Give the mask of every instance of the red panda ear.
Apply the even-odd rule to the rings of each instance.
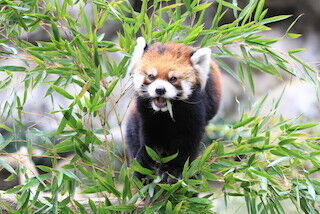
[[[210,71],[211,53],[211,49],[209,48],[202,48],[195,51],[190,58],[193,66],[197,71],[198,72],[198,76],[200,83],[201,89],[204,89],[206,82],[208,78],[208,75]]]
[[[147,46],[146,43],[145,39],[142,37],[138,37],[136,41],[137,43],[134,49],[132,56],[131,61],[128,67],[128,72],[132,72],[132,70],[137,62],[141,59]]]

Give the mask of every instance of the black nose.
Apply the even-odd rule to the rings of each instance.
[[[156,94],[161,95],[162,95],[166,93],[166,91],[164,87],[160,87],[155,89]]]

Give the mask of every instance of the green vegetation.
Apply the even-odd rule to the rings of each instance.
[[[18,206],[15,210],[0,200],[0,205],[11,213],[194,213],[212,213],[212,199],[225,196],[226,207],[233,197],[244,198],[249,213],[287,213],[282,201],[290,201],[299,213],[319,213],[320,193],[320,181],[313,175],[320,170],[319,156],[320,152],[319,137],[309,134],[309,129],[319,124],[314,123],[300,124],[297,119],[285,120],[275,114],[278,102],[274,103],[268,115],[260,115],[260,111],[264,106],[267,96],[260,100],[233,125],[225,126],[225,138],[212,140],[199,158],[191,163],[187,162],[184,167],[183,178],[173,185],[161,184],[159,178],[153,175],[153,171],[142,168],[136,161],[129,165],[119,149],[119,143],[107,139],[111,126],[105,114],[104,108],[110,108],[110,97],[126,73],[126,69],[137,38],[141,34],[149,43],[174,41],[190,45],[213,47],[217,50],[213,55],[221,68],[254,92],[255,88],[252,73],[253,69],[281,78],[285,72],[295,78],[298,70],[304,70],[303,78],[315,84],[313,76],[317,71],[293,55],[303,49],[290,50],[286,54],[270,47],[281,39],[263,38],[263,32],[271,29],[266,25],[291,17],[287,15],[266,18],[267,11],[264,7],[264,0],[250,0],[243,9],[237,6],[237,1],[217,0],[215,4],[196,0],[177,1],[172,4],[159,0],[151,1],[143,0],[140,11],[135,11],[128,1],[82,0],[28,0],[20,1],[2,0],[0,4],[0,59],[19,58],[17,51],[25,53],[23,60],[31,66],[0,66],[1,77],[0,88],[7,89],[17,72],[23,75],[24,94],[13,94],[13,101],[1,103],[1,122],[0,127],[11,134],[5,138],[0,136],[0,151],[19,138],[19,130],[26,130],[22,122],[24,106],[30,91],[41,85],[47,85],[49,89],[42,95],[54,98],[52,94],[59,94],[70,102],[65,107],[59,106],[50,113],[63,116],[55,131],[48,133],[32,128],[28,130],[29,139],[24,143],[32,157],[32,149],[40,145],[32,139],[40,139],[42,148],[46,148],[43,157],[51,159],[52,167],[37,165],[44,173],[35,177],[29,177],[24,185],[19,185],[6,191],[17,195]],[[33,32],[41,27],[49,34],[49,40],[31,43],[19,38],[23,32]],[[103,28],[110,19],[122,25],[115,41],[104,41]],[[82,193],[96,193],[102,197],[101,201],[88,200],[88,207],[81,204],[74,197],[77,187],[81,187]],[[109,163],[104,166],[98,165],[92,158],[98,147],[105,151]],[[154,178],[153,182],[144,186],[132,176],[133,169]],[[4,168],[13,174],[6,180],[14,179],[18,173],[24,173],[25,169],[14,169],[5,162],[0,161],[0,168]],[[74,154],[62,168],[56,169],[61,153],[74,152]],[[214,15],[208,26],[204,25],[206,10],[214,7]],[[237,69],[233,69],[224,62],[225,58],[236,59]],[[72,17],[67,10],[72,6],[77,6],[80,12]],[[121,59],[117,61],[111,59],[109,52],[121,53]],[[222,19],[228,14],[234,17],[233,22],[222,24]],[[299,36],[290,32],[291,25],[284,36],[293,39]],[[99,120],[99,129],[87,124],[92,120]],[[159,161],[169,161],[160,158],[150,149],[149,154]],[[70,89],[70,85],[78,88],[77,93]],[[45,198],[40,195],[45,191],[49,193]],[[86,11],[90,5],[91,18]],[[213,130],[215,125],[209,125],[208,130]],[[234,161],[234,157],[240,157],[241,161]],[[194,193],[200,193],[200,197],[194,197]],[[10,119],[14,124],[6,124]]]

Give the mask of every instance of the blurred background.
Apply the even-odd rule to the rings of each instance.
[[[226,124],[231,123],[239,118],[244,110],[248,110],[254,101],[268,94],[269,107],[273,101],[279,99],[284,91],[279,107],[278,112],[285,118],[300,117],[307,121],[320,121],[320,109],[318,97],[314,86],[303,80],[292,80],[289,76],[283,75],[282,78],[277,78],[267,74],[257,71],[254,76],[254,80],[256,84],[256,90],[255,94],[240,84],[227,73],[223,71],[223,102],[220,109],[219,115],[214,119],[213,124]],[[290,32],[294,33],[303,34],[297,39],[285,38],[274,46],[275,49],[286,51],[292,49],[305,48],[306,50],[297,54],[297,56],[317,69],[320,68],[320,0],[266,0],[266,7],[269,8],[268,16],[285,15],[292,14],[292,17],[284,21],[277,23],[271,24],[272,30],[263,36],[274,38],[283,38],[290,24],[298,18],[296,23]],[[68,101],[59,96],[55,97],[55,104],[51,101],[50,97],[44,98],[44,94],[48,87],[44,85],[34,89],[30,94],[24,109],[23,121],[28,130],[21,130],[21,141],[28,142],[30,138],[27,133],[31,133],[35,127],[38,131],[50,132],[56,130],[59,119],[59,115],[48,114],[59,106],[64,106],[68,105]],[[118,124],[118,117],[123,118],[129,102],[132,97],[132,93],[128,93],[118,101],[120,95],[124,88],[129,84],[128,79],[124,79],[118,86],[113,100],[108,103],[105,110],[112,127],[111,137],[123,144],[123,136],[120,128]],[[5,107],[13,98],[14,93],[20,94],[24,93],[22,77],[16,75],[13,82],[6,88],[0,90],[0,124],[4,121],[9,126],[15,122],[2,117],[4,111],[10,111],[10,107]],[[21,37],[21,39],[34,43],[38,41],[47,41],[49,38],[45,29],[39,29],[32,33],[24,33]],[[22,59],[16,58],[0,59],[0,66],[9,65],[32,67],[32,62],[26,62],[24,53],[16,53]],[[105,40],[115,40],[117,31],[122,27],[114,22],[108,20],[103,31]],[[8,181],[3,181],[11,174],[5,170],[0,170],[0,190],[5,190],[23,181],[19,178]],[[37,171],[31,163],[51,164],[44,158],[24,158],[23,161],[29,163],[29,167]],[[18,146],[22,143],[18,141],[10,144],[6,149],[7,152],[27,152]],[[95,158],[103,164],[104,159],[103,150],[98,150]],[[0,140],[9,137],[9,132],[4,129],[0,129]],[[69,8],[69,13],[74,14],[76,17],[80,8]],[[119,53],[112,53],[111,56],[115,61],[123,56]],[[140,1],[131,1],[138,11],[142,3]],[[206,14],[206,20],[210,20],[214,11],[213,6],[211,11]],[[232,60],[224,61],[233,69],[236,64]],[[223,22],[228,24],[233,18],[231,13],[230,16],[225,18]],[[86,8],[88,14],[90,14],[91,8],[89,3]],[[208,132],[208,134],[212,139],[217,134]],[[116,102],[116,108],[112,110],[108,107],[112,106]],[[80,89],[71,86],[70,89],[76,91]],[[2,77],[0,72],[0,81],[3,81]],[[45,139],[39,139],[39,142],[47,140]],[[97,122],[96,127],[100,127]],[[68,37],[67,32],[64,36]],[[55,138],[49,140],[55,141]],[[301,73],[305,72],[301,69]],[[14,162],[17,160],[10,160]]]

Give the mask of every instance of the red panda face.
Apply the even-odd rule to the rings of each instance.
[[[211,51],[207,48],[200,49],[194,52],[192,48],[179,43],[167,43],[163,44],[157,43],[145,50],[145,44],[144,39],[140,37],[137,41],[137,45],[134,52],[129,69],[133,74],[133,78],[135,89],[140,97],[141,96],[151,99],[151,106],[156,111],[167,111],[167,100],[187,100],[190,96],[195,88],[198,87],[204,88],[210,67],[210,59]]]

